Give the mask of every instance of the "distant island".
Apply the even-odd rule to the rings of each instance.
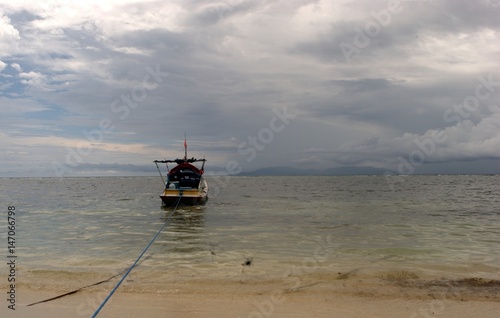
[[[349,175],[376,175],[397,174],[397,172],[390,170],[380,168],[368,167],[345,166],[341,167],[324,169],[304,169],[289,167],[270,167],[258,169],[250,172],[243,172],[238,175],[242,176],[309,176],[313,175],[324,176]]]

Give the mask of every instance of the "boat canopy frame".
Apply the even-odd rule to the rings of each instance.
[[[186,163],[203,162],[203,165],[208,160],[204,159],[197,159],[193,157],[194,158],[186,159],[177,159],[179,158],[172,160],[155,160],[154,163],[178,163],[176,164]],[[202,170],[201,168],[200,170]]]
[[[162,179],[163,184],[165,185],[166,183],[165,179],[162,174],[160,167],[157,165],[160,163],[165,163],[167,167],[167,176],[172,173],[174,173],[178,171],[178,169],[186,168],[190,168],[194,172],[200,175],[200,176],[203,175],[205,162],[208,160],[204,159],[197,159],[193,157],[193,158],[186,159],[188,158],[179,159],[179,158],[172,160],[154,160],[153,162],[155,163],[158,170]],[[197,162],[203,162],[201,168],[198,168],[193,165],[190,164]],[[176,163],[177,165],[176,167],[172,168],[172,170],[169,169],[168,164],[169,163]]]

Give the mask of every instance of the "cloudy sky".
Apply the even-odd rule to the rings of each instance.
[[[224,172],[247,171],[270,166],[287,166],[301,168],[329,168],[343,166],[372,166],[406,173],[499,172],[500,147],[499,0],[481,0],[336,1],[330,0],[232,0],[210,1],[191,0],[49,1],[0,1],[0,176],[140,175],[156,171],[152,160],[183,156],[184,133],[187,134],[189,155],[208,158],[207,170]]]

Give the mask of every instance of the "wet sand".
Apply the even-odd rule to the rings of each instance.
[[[500,310],[500,281],[479,278],[439,279],[422,278],[411,272],[402,272],[381,273],[376,276],[365,276],[361,274],[320,272],[284,278],[247,275],[240,275],[237,279],[233,277],[201,278],[197,277],[156,281],[152,279],[149,283],[143,278],[132,275],[124,283],[100,312],[98,317],[252,317],[459,317],[497,317]],[[73,294],[50,301],[30,306],[27,305],[57,296],[73,290],[73,286],[62,284],[65,280],[62,274],[61,284],[44,285],[41,279],[35,284],[17,286],[16,311],[8,310],[6,301],[0,310],[0,317],[91,317],[116,283],[117,279],[83,289]],[[103,277],[84,277],[80,283],[86,286],[101,281]]]

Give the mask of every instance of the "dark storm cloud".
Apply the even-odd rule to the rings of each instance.
[[[498,47],[499,1],[402,1],[393,5],[386,1],[228,1],[107,2],[108,6],[80,4],[41,3],[33,5],[9,2],[0,3],[0,57],[1,145],[6,152],[0,158],[4,173],[23,170],[11,166],[16,161],[37,158],[51,175],[50,163],[56,161],[64,164],[70,152],[90,148],[76,169],[114,173],[144,169],[143,164],[159,157],[180,155],[185,131],[192,151],[208,157],[214,166],[223,167],[228,160],[236,160],[246,169],[275,165],[316,164],[325,166],[358,165],[397,168],[401,157],[410,160],[425,142],[438,135],[443,136],[423,158],[426,163],[465,162],[471,163],[499,159],[492,149],[500,148],[498,110],[500,79],[496,76]],[[286,110],[296,117],[279,132],[269,130],[278,111]],[[253,137],[258,143],[252,151],[249,141]],[[110,128],[103,129],[102,122],[109,123]],[[257,155],[248,162],[253,151]]]
[[[442,36],[479,31],[486,29],[497,30],[500,20],[498,13],[500,2],[496,1],[470,1],[466,0],[456,1],[415,1],[373,1],[370,6],[362,7],[351,4],[351,9],[362,16],[357,19],[349,19],[348,16],[332,22],[329,26],[317,34],[316,38],[304,40],[291,49],[292,53],[303,53],[327,62],[349,63],[351,55],[344,53],[353,51],[347,47],[343,49],[342,45],[348,45],[361,52],[354,57],[367,58],[373,55],[382,59],[385,53],[389,58],[399,55],[406,57],[411,56],[411,48],[419,44],[418,39],[423,36]],[[362,4],[361,0],[353,3]],[[356,46],[357,40],[361,45]]]

